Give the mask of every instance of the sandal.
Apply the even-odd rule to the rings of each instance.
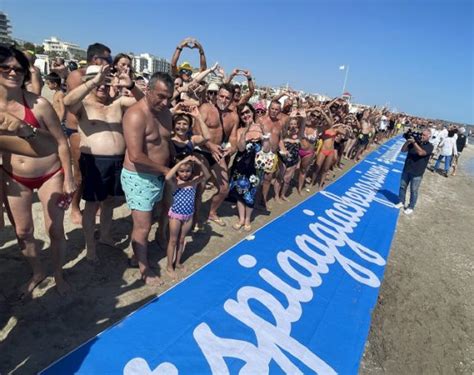
[[[249,232],[252,230],[252,226],[250,224],[248,225],[244,225],[244,231]]]
[[[222,227],[225,227],[226,225],[226,224],[221,218],[216,216],[216,217],[213,218],[209,217],[208,220],[213,222]]]
[[[239,230],[243,227],[243,225],[239,223],[234,223],[232,226],[233,229],[238,231]]]

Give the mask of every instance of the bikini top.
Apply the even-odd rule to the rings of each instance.
[[[23,121],[33,127],[38,129],[41,127],[39,122],[35,116],[33,112],[28,105],[28,104],[24,95],[23,93],[23,103],[25,110],[25,115]]]
[[[298,139],[285,138],[282,140],[285,145],[288,144],[299,144],[300,142],[300,140]]]
[[[191,140],[187,140],[189,141],[183,145],[180,145],[176,144],[173,140],[173,144],[175,149],[176,156],[186,156],[192,154],[193,150],[194,150],[194,146]]]
[[[307,140],[307,141],[311,143],[315,143],[318,137],[317,134],[317,132],[316,131],[311,134],[312,135],[307,135],[306,132],[304,133],[303,138]]]
[[[338,134],[336,132],[330,129],[328,129],[324,131],[324,135],[325,135],[331,138],[336,138],[334,137]]]
[[[252,131],[261,133],[262,134],[260,138],[262,140],[268,140],[270,137],[270,133],[265,133],[262,125],[258,123],[256,123],[252,125],[258,125],[259,129],[253,130]],[[246,138],[246,142],[252,141],[251,139],[247,140]]]

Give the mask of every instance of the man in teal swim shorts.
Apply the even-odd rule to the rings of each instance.
[[[132,246],[144,283],[151,285],[162,285],[161,279],[150,268],[147,256],[148,237],[152,223],[152,213],[155,203],[161,200],[164,187],[164,176],[169,172],[170,154],[170,139],[172,127],[172,116],[169,110],[169,103],[173,93],[173,79],[166,73],[154,73],[149,81],[147,93],[144,98],[128,109],[123,119],[123,125],[126,147],[126,151],[121,178],[122,187],[128,204],[132,211],[133,227],[131,239]]]

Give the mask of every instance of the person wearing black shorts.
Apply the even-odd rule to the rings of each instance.
[[[124,195],[121,185],[120,176],[123,165],[124,155],[94,155],[81,153],[80,160],[80,167],[83,178],[84,187],[82,197],[86,201],[100,202],[105,200],[109,196],[115,197]]]

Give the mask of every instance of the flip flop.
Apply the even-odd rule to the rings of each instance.
[[[252,226],[250,225],[244,225],[244,231],[249,232],[252,230]]]
[[[212,218],[210,217],[209,216],[208,220],[213,222],[222,227],[225,227],[226,225],[226,223],[219,217]]]
[[[239,223],[234,223],[232,226],[233,229],[238,231],[239,230],[243,227],[243,225]]]

